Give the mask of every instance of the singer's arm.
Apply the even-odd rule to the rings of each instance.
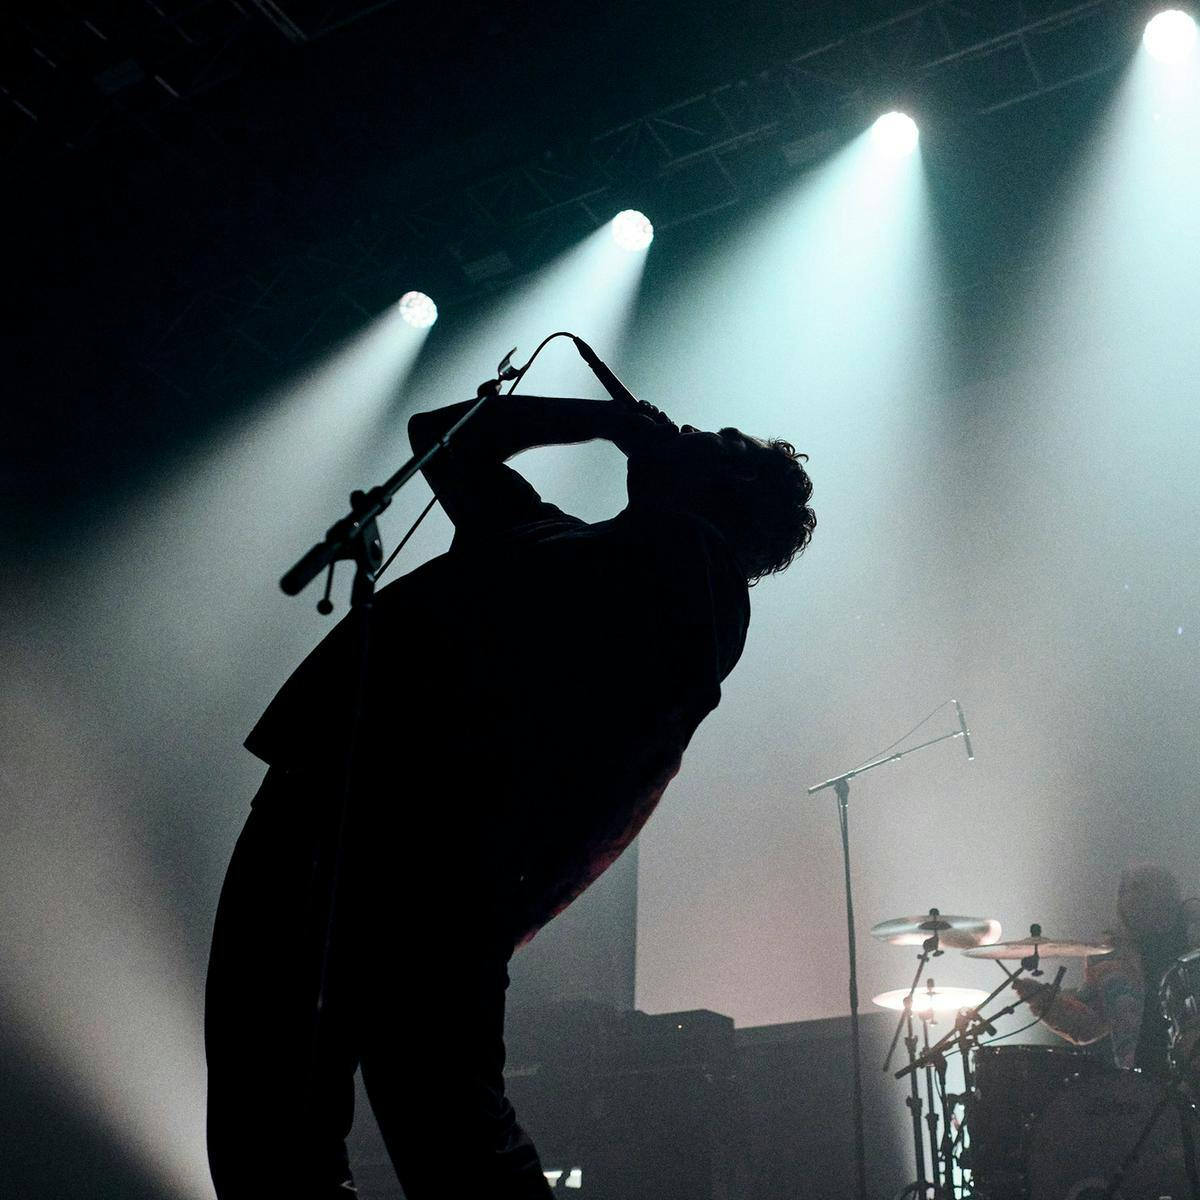
[[[610,438],[622,422],[616,405],[608,401],[513,395],[498,395],[488,399],[477,414],[455,435],[452,444],[454,455],[464,460],[502,462],[523,450],[542,445],[579,443],[597,438]],[[446,432],[474,406],[474,399],[417,414],[409,420],[408,430],[414,453],[421,453]]]
[[[573,444],[600,438],[610,441],[629,455],[645,438],[664,435],[651,418],[627,411],[610,401],[501,395],[488,399],[477,414],[454,435],[447,450],[439,451],[422,472],[456,527],[491,528],[504,519],[516,499],[532,506],[541,502],[533,488],[503,463],[523,450],[539,446]],[[407,427],[414,454],[424,453],[472,408],[474,399],[412,416]]]

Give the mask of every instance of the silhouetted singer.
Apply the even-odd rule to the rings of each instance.
[[[330,1198],[354,1194],[344,1141],[352,1119],[354,1071],[357,1065],[408,1200],[471,1194],[502,1200],[551,1196],[535,1150],[505,1097],[503,1025],[511,953],[603,873],[644,825],[742,651],[750,618],[748,584],[785,569],[807,544],[815,525],[803,456],[785,442],[676,426],[654,407],[505,395],[492,400],[427,467],[425,476],[456,528],[451,549],[380,591],[372,614],[367,699],[320,1036],[313,1050],[313,1014],[325,934],[312,876],[333,838],[356,667],[350,621],[336,627],[286,682],[245,743],[269,768],[234,853],[218,907],[206,992],[210,1164],[219,1197]],[[628,506],[610,520],[589,524],[546,502],[504,461],[528,447],[608,439],[627,455]],[[469,408],[469,401],[412,417],[408,429],[415,452],[432,445]]]

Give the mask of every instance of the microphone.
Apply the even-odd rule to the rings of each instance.
[[[957,699],[953,701],[956,709],[968,760],[973,761],[974,757],[970,740],[970,732],[966,723],[964,714],[961,705]]]
[[[639,408],[638,401],[606,364],[597,356],[590,346],[579,337],[571,335],[572,339],[578,352],[612,400],[632,411]]]

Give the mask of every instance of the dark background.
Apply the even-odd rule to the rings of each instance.
[[[611,339],[623,375],[679,418],[785,433],[813,455],[820,535],[801,567],[757,592],[750,648],[634,859],[515,966],[516,986],[537,1002],[584,993],[658,1013],[707,1007],[751,1028],[833,1020],[846,1013],[840,879],[832,810],[798,803],[802,788],[888,743],[951,693],[978,727],[971,775],[954,751],[856,789],[854,824],[865,996],[908,981],[909,959],[866,939],[871,922],[933,905],[1094,935],[1109,921],[1114,874],[1129,856],[1152,853],[1185,874],[1196,860],[1198,570],[1194,321],[1200,197],[1194,158],[1129,154],[1117,120],[1147,7],[1115,2],[506,4],[418,11],[398,4],[107,3],[9,4],[0,20],[0,128],[9,184],[8,400],[3,448],[3,800],[4,1072],[1,1174],[16,1196],[204,1196],[198,1011],[212,912],[223,869],[258,776],[239,739],[283,676],[325,629],[307,604],[286,608],[272,582],[360,484],[401,460],[407,391],[369,423],[323,425],[291,401],[305,380],[412,286],[435,296],[442,314],[417,362],[421,405],[460,397],[518,336],[507,301],[624,206],[644,207],[657,227],[627,337]],[[911,278],[856,258],[878,230],[840,227],[832,245],[817,245],[799,204],[793,245],[768,221],[883,109],[902,102],[920,118],[929,257]],[[552,498],[592,515],[612,498],[589,470],[531,472]],[[446,544],[435,515],[407,553],[410,566]],[[793,310],[784,284],[811,260],[824,264]],[[946,962],[947,981],[991,985],[991,975]],[[531,304],[527,323],[547,333],[560,314]],[[902,326],[903,353],[872,340]]]
[[[10,227],[14,410],[5,463],[40,518],[174,450],[237,407],[243,394],[282,376],[378,311],[402,278],[420,278],[442,306],[471,303],[538,265],[625,204],[657,199],[656,221],[693,219],[709,202],[727,213],[789,177],[778,148],[799,138],[862,126],[864,113],[905,100],[942,121],[941,153],[958,162],[941,209],[951,281],[969,291],[1019,267],[1028,231],[1071,160],[1073,145],[1127,53],[1144,6],[1127,3],[748,3],[732,6],[681,1],[600,6],[494,5],[293,4],[294,37],[250,2],[7,5],[2,130],[15,208]],[[480,287],[463,268],[501,249],[512,266]],[[719,156],[734,185],[714,184],[701,153],[727,140]],[[512,172],[543,168],[542,191],[523,196]],[[702,99],[716,91],[724,125],[718,129]],[[971,156],[964,164],[954,137],[970,140]],[[676,143],[652,140],[675,125]],[[669,108],[657,126],[638,123]]]

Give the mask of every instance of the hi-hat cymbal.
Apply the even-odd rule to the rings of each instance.
[[[964,949],[996,943],[1002,934],[1001,924],[995,919],[946,914],[934,909],[922,915],[901,917],[881,922],[872,927],[871,933],[876,939],[896,945],[922,945],[935,931],[938,935],[941,947],[949,949]]]
[[[931,989],[927,987],[918,987],[913,997],[913,1013],[918,1016],[946,1013],[976,1006],[987,998],[988,993],[980,989],[936,986]],[[872,1002],[880,1007],[899,1011],[903,1010],[905,1000],[909,994],[910,988],[901,988],[876,995]]]
[[[1019,960],[1032,956],[1036,948],[1039,958],[1077,958],[1106,955],[1112,953],[1113,947],[1103,944],[1047,938],[1042,936],[1031,936],[1022,939],[979,946],[965,950],[965,954],[970,957],[998,960]]]

